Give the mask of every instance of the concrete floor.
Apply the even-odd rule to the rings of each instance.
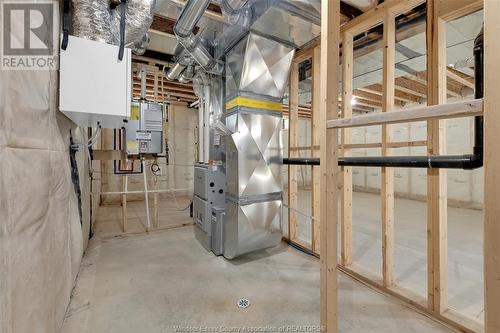
[[[449,207],[448,212],[448,263],[449,305],[456,310],[470,317],[484,322],[483,258],[483,211]],[[395,198],[395,283],[425,296],[427,291],[427,212],[426,203],[412,200]],[[381,277],[382,258],[381,254],[381,220],[380,195],[367,193],[353,192],[353,259],[360,266]],[[310,220],[304,216],[298,215],[300,238],[304,243],[310,243],[311,235]],[[306,215],[310,215],[311,191],[299,190],[299,210]]]
[[[160,228],[167,228],[184,224],[191,224],[192,220],[189,216],[189,207],[191,198],[184,196],[175,196],[168,195],[168,199],[159,199],[158,212],[158,217]],[[112,205],[100,206],[97,212],[97,222],[95,226],[95,232],[101,237],[107,237],[119,235],[123,234],[122,227],[122,209],[120,204]],[[144,201],[132,201],[127,203],[127,218],[126,233],[142,233],[146,231],[147,223],[147,219],[145,205]],[[153,224],[153,199],[151,195],[149,199],[150,209],[150,223]]]
[[[194,238],[191,226],[155,232],[148,234],[118,236],[120,207],[104,208],[100,213],[96,236],[92,240],[83,261],[62,333],[141,332],[178,332],[177,327],[213,327],[220,328],[249,326],[265,327],[258,332],[276,332],[282,325],[293,325],[306,326],[319,324],[319,260],[284,245],[235,260],[229,261],[205,251]],[[342,274],[339,279],[340,332],[400,333],[423,332],[427,333],[452,332],[448,329],[417,313],[398,302],[361,285]],[[174,225],[187,219],[176,212],[169,202],[161,202],[164,207],[170,206],[174,219],[165,214],[161,220],[162,225]],[[143,222],[141,205],[137,203],[135,227],[139,231]],[[250,307],[241,310],[236,304],[240,298],[248,298],[251,303]]]

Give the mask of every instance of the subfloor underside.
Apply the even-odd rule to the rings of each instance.
[[[62,333],[139,332],[197,332],[210,328],[218,332],[231,331],[236,332],[243,327],[258,327],[258,332],[278,332],[281,326],[294,326],[303,327],[319,325],[320,301],[319,261],[283,244],[277,248],[255,253],[231,262],[207,252],[194,238],[192,226],[182,227],[142,234],[118,236],[111,232],[108,223],[120,226],[119,215],[107,219],[101,214],[97,233],[91,241],[82,265]],[[348,277],[341,274],[339,278],[339,303],[340,332],[351,333],[448,332],[452,331],[398,302],[360,284]],[[242,309],[236,305],[240,299],[249,299],[250,306]],[[186,218],[178,214],[182,224]],[[179,224],[170,220],[167,224]]]

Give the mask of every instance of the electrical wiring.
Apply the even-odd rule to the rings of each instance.
[[[87,144],[81,143],[73,144],[72,143],[71,148],[75,150],[79,150],[80,147],[90,148],[94,145],[97,140],[101,132],[102,127],[101,126],[100,122],[98,122],[97,125],[97,129],[93,136],[88,140]]]

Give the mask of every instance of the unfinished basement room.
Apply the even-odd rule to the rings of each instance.
[[[179,333],[183,332],[468,333],[500,333],[500,0],[0,0],[0,333]]]

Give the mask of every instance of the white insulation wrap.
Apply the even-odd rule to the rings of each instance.
[[[73,6],[74,10],[73,17],[73,25],[74,29],[73,33],[75,36],[117,45],[120,39],[120,29],[121,9],[122,3],[111,11],[109,0],[73,0]],[[154,11],[156,0],[128,0],[126,4],[126,22],[125,44],[130,46],[134,43],[140,41],[146,34],[153,21]]]
[[[52,333],[60,331],[82,256],[84,242],[76,198],[71,179],[68,149],[70,128],[75,132],[76,127],[57,111],[58,72],[54,70],[1,70],[0,75],[0,333]],[[80,175],[85,171],[85,167],[80,165]]]

